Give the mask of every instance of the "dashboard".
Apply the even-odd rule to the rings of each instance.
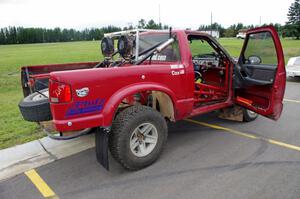
[[[193,62],[195,71],[204,70],[206,70],[210,68],[216,68],[221,67],[220,64],[221,62],[219,56],[214,53],[210,54],[205,54],[193,56],[192,60]]]

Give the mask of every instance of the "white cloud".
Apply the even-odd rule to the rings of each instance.
[[[126,1],[122,0],[107,1],[95,0],[0,0],[0,27],[12,25],[31,27],[64,27],[69,28],[73,27],[77,28],[94,27],[98,27],[110,24],[120,26],[124,26],[132,23],[136,24],[139,19],[143,18],[147,20],[152,18],[158,23],[158,7],[161,6],[161,23],[168,24],[178,28],[196,28],[201,24],[210,24],[210,13],[213,12],[213,21],[220,23],[226,26],[239,22],[246,24],[259,24],[260,16],[263,23],[284,23],[287,19],[286,15],[290,5],[294,0],[277,1],[271,0],[228,0],[224,1],[212,0],[208,1],[198,0],[192,0],[170,1],[156,0],[146,1],[130,0]]]

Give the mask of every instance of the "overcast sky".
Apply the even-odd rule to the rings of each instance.
[[[247,24],[259,25],[261,16],[261,23],[279,23],[284,24],[287,20],[287,13],[289,7],[294,0],[179,0],[175,1],[159,0],[151,0],[147,1],[139,0],[52,0],[0,0],[0,27],[11,26],[38,27],[45,27],[50,28],[57,27],[82,29],[88,27],[98,27],[105,26],[110,24],[123,27],[131,23],[136,26],[138,20],[142,18],[147,20],[154,19],[157,23],[159,19],[159,6],[160,4],[161,22],[172,26],[175,28],[197,28],[202,24],[210,24],[210,13],[213,12],[213,21],[221,24],[226,27],[232,24],[240,22]]]

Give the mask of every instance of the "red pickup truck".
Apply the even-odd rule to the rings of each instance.
[[[91,129],[95,129],[96,151],[97,159],[104,167],[108,168],[108,149],[116,160],[124,167],[131,170],[141,169],[153,163],[159,156],[167,139],[168,130],[167,123],[217,110],[221,112],[222,117],[237,119],[241,121],[253,121],[259,114],[274,120],[279,119],[283,106],[282,102],[284,94],[286,78],[284,56],[280,40],[274,28],[270,26],[253,29],[248,31],[238,60],[234,60],[216,40],[207,34],[196,31],[182,30],[156,31],[144,30],[122,31],[105,35],[101,43],[101,49],[105,59],[100,62],[78,63],[21,67],[21,81],[25,98],[20,102],[19,107],[25,120],[36,122],[51,121],[57,134],[48,134],[55,139],[70,139],[88,133]]]

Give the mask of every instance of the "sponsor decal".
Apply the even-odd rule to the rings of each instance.
[[[184,67],[184,65],[180,64],[178,65],[170,65],[171,69],[183,69]]]
[[[180,75],[181,75],[185,74],[184,65],[180,64],[175,64],[177,65],[170,65],[170,68],[173,69],[172,71],[171,69],[171,75],[175,76]],[[174,70],[175,69],[181,69],[179,70]]]
[[[103,108],[105,101],[105,99],[102,99],[98,98],[94,100],[92,100],[78,101],[73,104],[67,111],[66,116],[71,116],[83,114],[89,113],[100,112]]]
[[[182,70],[176,71],[172,70],[171,73],[173,76],[181,75],[185,74],[185,72],[182,68]]]
[[[87,96],[89,92],[89,88],[87,87],[83,87],[85,88],[77,89],[76,88],[76,93],[78,97],[83,97]]]
[[[159,61],[166,61],[167,57],[166,55],[159,55],[157,54],[152,56],[152,60]]]
[[[167,56],[166,55],[162,55],[156,54],[157,55],[153,55],[151,59],[153,61],[166,61],[167,60]],[[144,58],[145,56],[146,55],[142,55],[141,57],[140,55],[140,59]],[[150,58],[146,59],[149,60],[150,60]]]

